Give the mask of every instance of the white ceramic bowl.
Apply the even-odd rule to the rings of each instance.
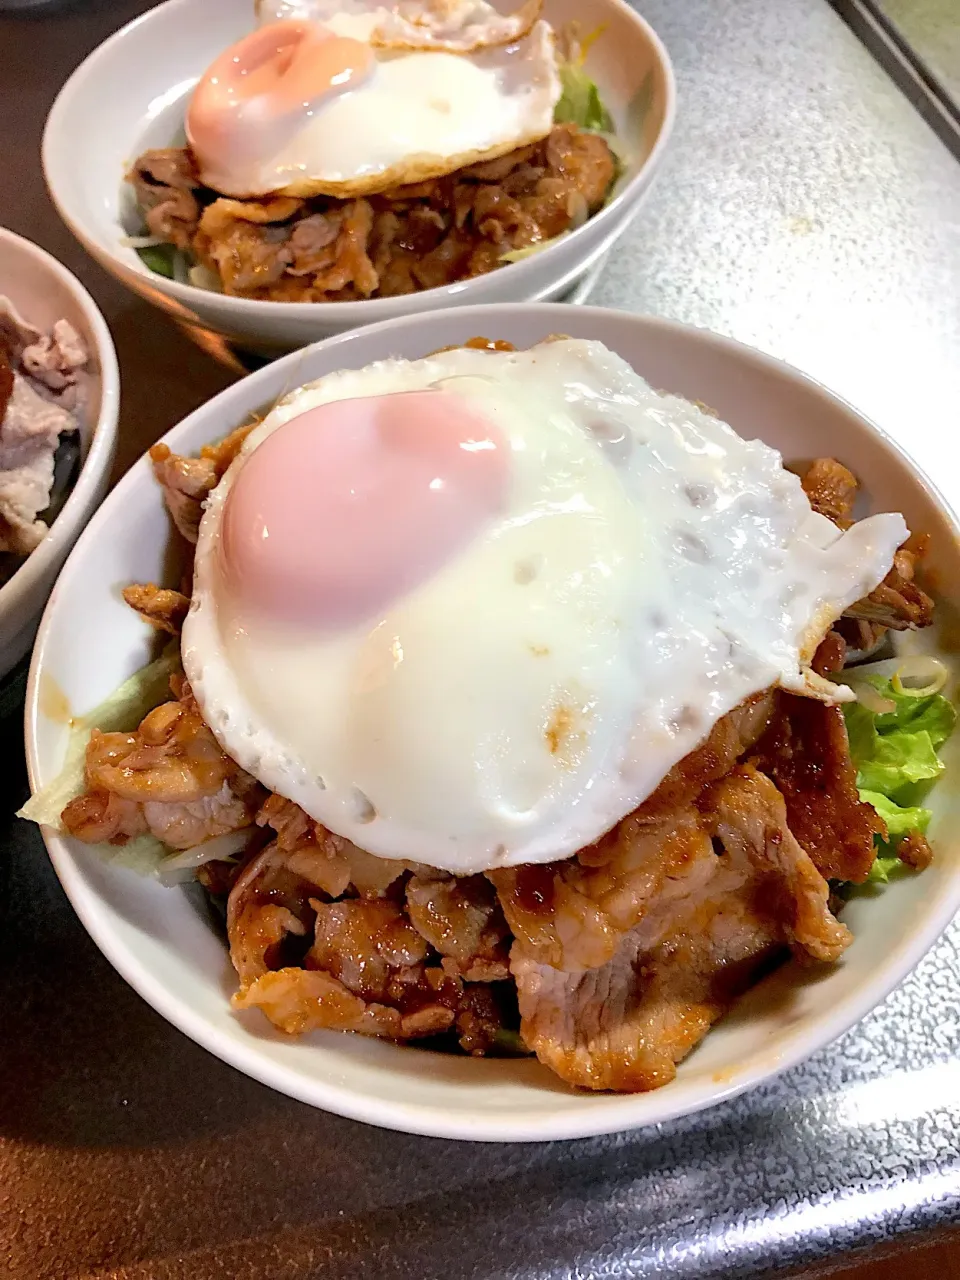
[[[286,1094],[335,1112],[396,1129],[464,1139],[519,1140],[570,1138],[654,1123],[714,1104],[795,1063],[833,1039],[884,998],[928,949],[960,905],[960,763],[954,750],[949,779],[933,792],[935,861],[926,873],[896,882],[878,896],[851,901],[845,916],[857,938],[839,965],[815,975],[787,965],[746,996],[680,1067],[676,1081],[656,1092],[631,1097],[575,1092],[531,1060],[474,1060],[337,1033],[320,1033],[294,1041],[272,1031],[258,1014],[236,1017],[227,1003],[236,982],[223,944],[191,889],[170,889],[107,865],[80,843],[46,833],[47,845],[62,883],[88,931],[121,974],[167,1019],[225,1061]],[[938,495],[892,442],[815,382],[770,358],[723,338],[665,321],[596,309],[534,304],[464,309],[365,328],[297,353],[230,387],[166,436],[171,448],[189,452],[220,436],[290,388],[336,369],[395,355],[414,357],[480,333],[527,346],[555,331],[602,340],[656,385],[707,402],[747,437],[761,437],[793,461],[834,453],[857,471],[873,508],[902,510],[911,526],[933,535],[932,564],[951,605],[960,603],[960,546],[956,522]],[[146,628],[119,599],[118,585],[162,576],[171,529],[148,463],[142,459],[123,480],[88,527],[62,574],[43,621],[30,676],[26,722],[29,771],[35,789],[55,776],[65,744],[65,724],[44,714],[46,681],[65,694],[74,713],[91,709],[147,659],[150,643]]]
[[[106,491],[115,448],[119,399],[119,378],[116,355],[108,327],[92,298],[78,280],[48,253],[14,233],[0,228],[0,294],[8,296],[25,319],[46,331],[59,319],[67,319],[86,340],[92,359],[87,371],[89,394],[81,425],[81,471],[67,500],[44,540],[0,589],[0,679],[29,651],[44,605],[69,550]]]
[[[132,161],[147,147],[169,146],[181,132],[186,99],[199,76],[216,54],[251,28],[253,0],[169,0],[124,27],[87,58],[65,84],[51,110],[43,139],[43,165],[50,193],[63,219],[88,251],[124,284],[182,321],[215,331],[248,347],[290,349],[360,325],[453,305],[557,298],[570,289],[624,231],[639,208],[662,157],[673,122],[675,91],[672,69],[664,47],[646,22],[622,0],[545,0],[544,15],[557,26],[575,18],[606,27],[590,50],[587,67],[598,83],[630,155],[611,203],[574,233],[532,257],[471,280],[402,297],[325,304],[264,302],[230,297],[170,281],[149,271],[121,237],[142,228],[131,193],[122,180]]]

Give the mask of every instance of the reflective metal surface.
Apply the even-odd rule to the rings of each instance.
[[[828,0],[956,158],[960,161],[960,8],[951,0]]]
[[[956,107],[960,112],[960,7],[952,0],[875,0],[878,9],[891,23],[916,55],[944,87]]]
[[[0,732],[0,990],[5,1018],[0,1044],[0,1272],[19,1278],[68,1276],[207,1277],[441,1278],[747,1277],[954,1219],[960,1214],[960,933],[957,924],[902,988],[853,1032],[796,1071],[730,1105],[662,1128],[585,1142],[513,1148],[446,1143],[383,1133],[312,1111],[244,1080],[170,1029],[107,968],[65,904],[35,833],[8,817],[24,790],[16,716]],[[641,0],[676,62],[682,97],[676,139],[662,179],[626,243],[612,254],[592,301],[662,313],[727,332],[790,360],[831,385],[903,441],[960,506],[960,168],[823,0]],[[0,221],[36,239],[81,273],[114,326],[124,374],[123,464],[232,375],[144,305],[126,296],[75,248],[43,197],[35,155],[42,119],[59,82],[92,45],[145,4],[93,0],[46,19],[0,18],[0,88],[7,171],[0,189]]]

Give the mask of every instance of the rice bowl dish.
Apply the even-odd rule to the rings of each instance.
[[[738,994],[790,951],[828,967],[849,947],[842,885],[915,872],[929,857],[922,789],[937,779],[953,719],[942,665],[863,665],[890,634],[928,625],[934,606],[915,576],[925,547],[894,514],[853,520],[856,478],[830,458],[790,476],[776,455],[690,402],[656,392],[600,343],[565,338],[513,352],[502,340],[327,376],[285,396],[269,413],[191,459],[160,445],[152,461],[188,555],[183,583],[131,585],[126,599],[157,629],[184,639],[151,673],[132,723],[86,730],[75,794],[34,815],[94,844],[163,843],[162,873],[196,872],[223,910],[243,1007],[264,1013],[286,1034],[323,1027],[419,1041],[473,1054],[533,1053],[568,1083],[597,1091],[658,1089]],[[312,512],[295,485],[338,482]],[[317,556],[296,556],[299,519],[309,521]],[[370,480],[363,507],[343,503],[357,474]]]
[[[556,34],[535,2],[506,17],[482,0],[451,5],[411,4],[398,12],[365,0],[344,4],[287,0],[257,6],[255,30],[219,55],[194,88],[185,113],[185,146],[146,150],[128,174],[145,226],[128,240],[151,271],[235,296],[266,301],[325,303],[400,296],[488,273],[530,255],[574,230],[604,206],[621,166],[612,118],[584,67],[585,52],[601,30],[582,38],[579,22]]]
[[[579,45],[585,56],[567,100],[572,114],[558,126],[587,128],[595,146],[602,135],[617,153],[618,175],[601,207],[584,221],[580,200],[571,204],[572,230],[515,250],[502,242],[503,265],[450,283],[356,300],[277,302],[226,292],[190,251],[190,257],[151,231],[133,185],[125,180],[145,152],[183,151],[187,142],[184,126],[193,90],[220,54],[256,30],[254,6],[225,0],[167,0],[117,32],[86,59],[65,84],[51,110],[44,135],[43,164],[49,191],[62,217],[87,250],[122,283],[179,319],[263,351],[294,347],[361,325],[424,311],[437,306],[566,296],[602,259],[605,252],[629,225],[656,176],[672,130],[676,91],[668,54],[654,32],[624,0],[601,0],[586,18],[577,0],[545,0],[541,17],[559,37],[580,23]],[[450,205],[411,193],[406,210],[380,196],[356,196],[403,221],[416,212],[409,228],[391,242],[400,258],[388,274],[417,270],[453,216]],[[331,196],[249,196],[272,219],[277,199],[295,202],[297,210],[274,224],[225,223],[216,238],[225,250],[232,226],[251,251],[265,225],[274,239],[287,242],[296,223],[319,214],[351,199]],[[313,254],[326,254],[319,241],[330,234],[329,250],[337,243],[339,217],[304,229],[269,267],[282,273],[271,288],[305,288],[330,266],[328,254],[311,275],[291,276],[288,269],[303,237],[313,233]],[[195,191],[192,176],[169,199],[183,202],[188,228],[198,222],[192,202],[200,195],[201,215],[217,193]],[[366,254],[375,269],[384,268],[392,219],[381,219],[375,244],[371,226]],[[483,244],[490,263],[495,241],[469,233],[472,252]],[[516,182],[537,182],[540,165],[525,164]],[[175,175],[157,170],[157,196]],[[465,184],[471,189],[498,185],[476,177]],[[445,270],[440,255],[431,259],[437,281]],[[606,134],[606,112],[615,132]],[[421,55],[443,59],[439,50]],[[487,230],[496,233],[497,214]],[[496,47],[483,56],[499,57]],[[530,145],[544,149],[548,139]]]

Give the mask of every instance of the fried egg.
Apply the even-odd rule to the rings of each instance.
[[[285,20],[306,20],[337,27],[339,31],[365,40],[377,48],[440,49],[455,53],[466,53],[515,42],[527,34],[539,16],[543,0],[528,0],[513,14],[502,14],[485,0],[401,0],[389,6],[370,0],[257,0],[255,8],[259,24]]]
[[[290,394],[256,427],[207,503],[200,529],[191,610],[183,631],[183,665],[206,719],[227,753],[261,782],[370,853],[464,873],[566,857],[595,840],[645,799],[675,763],[701,742],[719,718],[748,696],[775,684],[814,696],[838,698],[806,666],[831,621],[883,579],[907,531],[901,515],[877,514],[842,532],[817,513],[777,453],[682,399],[656,392],[619,357],[596,342],[562,339],[516,353],[461,349],[333,373]]]
[[[186,115],[186,133],[204,183],[222,194],[240,197],[271,195],[354,197],[445,175],[472,163],[496,158],[548,135],[561,89],[552,28],[536,18],[540,0],[531,0],[516,15],[501,15],[483,0],[461,0],[439,7],[413,0],[395,10],[361,0],[335,4],[329,0],[261,5],[261,26],[218,57],[196,85]]]

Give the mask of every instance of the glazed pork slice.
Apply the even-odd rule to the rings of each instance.
[[[870,626],[898,630],[917,629],[932,625],[934,602],[916,581],[916,568],[926,549],[927,537],[913,535],[897,552],[890,570],[884,579],[868,596],[845,610],[845,618]],[[854,508],[860,485],[854,474],[833,458],[818,458],[811,463],[802,478],[802,485],[813,509],[828,518],[840,529],[848,529],[854,522]],[[854,647],[867,649],[871,645],[869,630]]]
[[[912,537],[896,552],[893,565],[884,580],[864,599],[851,606],[845,613],[848,618],[896,630],[914,630],[932,625],[934,602],[916,580],[916,569],[926,549],[927,538]]]
[[[157,630],[179,637],[183,621],[189,609],[190,601],[189,597],[176,590],[159,587],[152,584],[135,584],[124,588],[122,593],[125,602],[139,614],[146,622]]]
[[[498,981],[508,977],[508,929],[493,886],[483,875],[456,877],[425,869],[422,873],[411,878],[406,886],[405,895],[408,914],[411,922],[424,939],[443,957],[441,963],[446,972],[470,982]]]
[[[843,529],[849,528],[853,521],[854,506],[860,483],[850,470],[833,458],[820,458],[813,461],[802,478],[802,486],[813,509]]]
[[[254,819],[265,794],[259,784],[223,753],[199,712],[188,683],[180,676],[172,679],[174,698],[151,710],[134,733],[93,731],[86,749],[85,764],[86,791],[66,805],[61,818],[65,831],[88,844],[106,842],[118,845],[147,832],[174,849],[190,849],[206,841],[253,827]]]
[[[600,840],[571,859],[549,864],[508,868],[487,873],[497,890],[510,929],[535,960],[570,972],[600,967],[614,956],[623,934],[640,922],[650,903],[669,893],[696,867],[703,843],[703,832],[693,801],[703,788],[728,773],[765,731],[775,704],[772,690],[750,697],[716,723],[706,740],[668,773],[653,794],[636,810]]]
[[[876,855],[874,835],[886,836],[886,827],[874,808],[860,800],[842,708],[783,692],[778,695],[777,710],[766,733],[758,742],[753,762],[772,779],[784,797],[789,827],[824,878],[861,883],[866,879]]]
[[[283,829],[280,836],[249,863],[235,881],[228,900],[227,925],[231,957],[241,982],[233,1007],[259,1010],[280,1030],[290,1035],[316,1030],[345,1030],[398,1040],[421,1039],[450,1031],[467,1053],[487,1053],[503,1026],[499,1002],[484,981],[469,984],[450,968],[408,916],[402,903],[382,894],[329,901],[317,880],[327,878],[315,838],[289,811],[271,816]],[[404,873],[402,864],[394,864],[393,876]]]
[[[205,499],[222,477],[239,452],[246,437],[256,424],[249,423],[237,428],[222,440],[214,444],[203,446],[198,456],[186,456],[173,453],[165,443],[158,443],[151,448],[150,455],[156,477],[162,489],[166,505],[179,532],[190,544],[196,544]]]
[[[771,781],[751,767],[740,767],[707,789],[698,800],[696,811],[677,814],[672,827],[695,828],[687,869],[653,899],[635,927],[621,936],[612,958],[596,969],[569,971],[538,961],[535,950],[519,937],[511,951],[511,971],[518,986],[522,1038],[542,1062],[571,1084],[596,1090],[643,1091],[659,1087],[674,1078],[677,1064],[767,965],[789,948],[799,955],[821,962],[836,960],[852,937],[828,910],[828,885],[787,827],[784,801]]]
[[[186,148],[165,148],[147,151],[139,157],[128,177],[136,192],[138,202],[144,213],[148,230],[153,235],[182,249],[189,249],[201,215],[201,208],[197,196],[201,187],[191,153]]]
[[[274,197],[235,200],[202,186],[190,150],[169,148],[144,152],[128,175],[150,233],[184,251],[217,276],[226,294],[278,301],[317,302],[398,295],[444,285],[498,268],[504,252],[545,242],[577,226],[602,206],[616,174],[616,159],[605,138],[562,122],[544,140],[437,179],[394,187],[364,199]]]

